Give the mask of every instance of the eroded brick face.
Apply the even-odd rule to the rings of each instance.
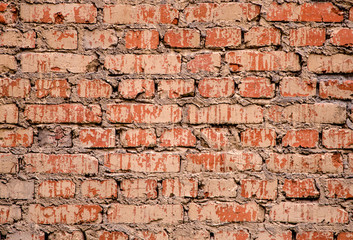
[[[202,0],[134,0],[103,1],[91,0],[18,0],[0,2],[0,239],[11,240],[352,240],[353,158],[353,0],[262,1]]]

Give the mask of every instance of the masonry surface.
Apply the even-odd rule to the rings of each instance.
[[[18,0],[0,2],[0,239],[15,240],[332,240],[353,240],[353,112],[353,0],[318,1],[227,1],[81,0]]]

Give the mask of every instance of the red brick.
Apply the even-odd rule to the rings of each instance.
[[[204,204],[189,203],[189,217],[191,221],[209,221],[213,223],[221,223],[244,222],[262,222],[264,219],[264,212],[262,208],[254,202],[244,204],[232,203],[220,203],[208,202]]]
[[[30,85],[30,81],[26,79],[15,79],[4,78],[0,79],[0,97],[5,97],[20,98],[24,98],[29,94],[31,86]]]
[[[322,143],[326,148],[335,149],[352,149],[353,147],[353,131],[350,129],[345,129],[331,128],[327,130],[323,130],[322,139]]]
[[[198,88],[201,96],[209,98],[229,97],[233,95],[235,91],[235,87],[234,82],[231,78],[206,78],[199,81]]]
[[[262,52],[251,50],[237,50],[239,51],[227,52],[225,56],[225,60],[229,65],[230,69],[234,72],[245,71],[300,71],[301,67],[299,60],[299,56],[292,52],[274,51]]]
[[[315,79],[309,79],[293,77],[285,77],[281,80],[280,85],[280,92],[281,96],[286,97],[302,97],[315,96],[316,94],[316,86],[317,80]]]
[[[208,47],[214,48],[225,47],[235,47],[240,45],[241,43],[241,29],[239,28],[224,28],[214,27],[216,28],[207,29],[206,32],[206,37],[205,46]]]
[[[183,221],[183,209],[182,205],[138,205],[140,206],[133,205],[111,204],[107,214],[109,223],[150,223],[158,220],[159,223],[166,224],[176,224]]]
[[[111,29],[104,30],[96,29],[97,30],[89,31],[85,31],[83,37],[83,44],[84,48],[89,49],[101,48],[104,49],[110,48],[118,43],[118,38],[117,38],[115,30]]]
[[[119,92],[122,98],[129,99],[134,99],[134,98],[142,96],[144,98],[153,98],[155,93],[155,89],[154,82],[153,80],[141,79],[125,79],[127,80],[122,80],[119,84]]]
[[[173,231],[173,238],[171,239],[180,240],[209,240],[210,238],[210,234],[208,231],[204,230],[185,229],[181,229]]]
[[[182,110],[179,106],[175,105],[165,105],[141,104],[107,104],[107,117],[110,122],[115,123],[147,123],[151,124],[162,123],[176,123],[181,121],[182,115]]]
[[[117,196],[118,185],[117,185],[116,181],[112,179],[107,179],[109,180],[87,180],[82,182],[81,185],[81,192],[84,197],[93,198],[102,198],[100,199],[109,198],[116,198]]]
[[[275,146],[276,144],[276,134],[275,130],[271,129],[247,129],[241,133],[241,141],[243,146],[258,147],[266,147]]]
[[[301,123],[322,123],[341,124],[346,122],[346,111],[345,107],[338,104],[332,103],[317,103],[315,104],[293,104],[286,107],[272,106],[267,110],[268,118],[272,121],[280,123],[280,122]]]
[[[19,169],[19,165],[17,155],[15,155],[8,153],[2,153],[4,154],[0,154],[0,174],[13,174],[17,173]]]
[[[23,72],[42,73],[52,72],[71,73],[79,73],[94,72],[96,69],[89,66],[96,61],[96,56],[92,55],[83,55],[67,53],[49,52],[51,53],[21,53],[21,68]]]
[[[16,240],[20,239],[33,240],[45,240],[45,233],[43,232],[38,232],[24,231],[20,231],[22,232],[17,232],[9,234],[6,235],[6,240]],[[51,238],[49,238],[49,240],[54,240]],[[79,240],[81,239],[76,239]]]
[[[30,147],[33,143],[33,129],[31,128],[26,129],[20,128],[16,128],[14,129],[0,129],[0,147]]]
[[[213,22],[217,23],[224,22],[245,21],[250,21],[257,17],[260,13],[260,7],[249,3],[223,3],[219,4],[209,3],[200,3],[196,4],[190,5],[184,10],[186,21],[187,23],[196,22]]]
[[[153,179],[127,179],[122,181],[120,185],[121,193],[124,197],[129,198],[151,199],[153,199],[157,198],[157,181]]]
[[[281,154],[271,153],[269,158],[266,161],[267,169],[272,172],[281,173],[343,173],[343,162],[342,157],[339,153],[313,154],[309,155],[291,154]]]
[[[168,46],[178,48],[196,48],[200,47],[200,33],[198,30],[192,29],[170,29],[165,33],[164,37],[164,41]]]
[[[275,84],[271,83],[270,79],[266,78],[256,77],[247,77],[243,79],[242,79],[239,85],[238,84],[239,89],[239,93],[242,97],[261,98],[270,98],[274,97],[275,93]]]
[[[47,198],[54,198],[58,197],[67,198],[73,198],[75,195],[75,183],[69,180],[56,180],[58,181],[52,180],[48,180],[40,183],[38,187],[38,194],[40,197]]]
[[[0,47],[8,47],[29,48],[35,48],[36,38],[36,33],[33,31],[28,31],[23,33],[18,30],[13,29],[9,29],[4,31],[0,33]],[[0,23],[1,21],[1,12],[0,14]]]
[[[301,27],[303,28],[291,29],[290,31],[290,35],[289,37],[291,46],[321,46],[325,43],[326,39],[326,32],[324,28],[319,28]]]
[[[337,80],[328,80],[326,81],[320,81],[320,88],[319,86],[320,93],[320,97],[322,98],[329,99],[327,98],[336,99],[353,99],[353,80],[347,80],[343,81]]]
[[[319,197],[320,194],[315,185],[315,181],[312,179],[302,179],[304,180],[299,179],[295,179],[291,180],[285,179],[283,187],[283,191],[285,192],[285,196],[289,198],[315,198]]]
[[[98,160],[91,156],[83,154],[28,154],[24,156],[25,171],[31,173],[42,173],[65,174],[98,174]]]
[[[194,124],[201,124],[205,123],[210,124],[229,124],[252,123],[262,123],[263,119],[263,109],[256,105],[249,105],[244,107],[240,105],[219,104],[217,105],[212,105],[208,107],[199,108],[194,105],[189,105],[187,111],[187,122]]]
[[[151,129],[127,129],[129,130],[123,132],[120,134],[120,138],[121,144],[125,147],[139,147],[143,146],[148,147],[155,146],[157,141],[155,131]]]
[[[0,24],[11,24],[16,22],[18,14],[18,10],[13,6],[6,3],[0,3]]]
[[[255,197],[257,199],[273,200],[277,198],[277,180],[265,180],[247,179],[243,179],[245,180],[241,180],[241,196],[245,198],[251,198]]]
[[[188,179],[171,178],[169,179],[164,179],[162,183],[162,195],[165,197],[189,197],[194,198],[197,196],[198,192],[198,181],[195,179],[190,178]]]
[[[307,129],[301,129],[297,130],[289,130],[283,138],[282,141],[282,145],[285,146],[299,147],[310,148],[314,148],[317,146],[319,138],[319,133],[317,130]]]
[[[343,21],[343,13],[335,6],[329,2],[325,2],[305,3],[301,5],[294,3],[288,3],[280,4],[273,2],[268,10],[266,18],[269,21],[288,21],[311,22],[339,22]]]
[[[352,21],[353,21],[353,7],[352,7],[349,12],[349,20]]]
[[[221,57],[219,53],[208,53],[204,54],[199,54],[194,56],[192,60],[190,60],[187,64],[187,68],[191,73],[206,72],[218,72],[220,67],[221,67]]]
[[[262,158],[258,154],[252,153],[243,152],[231,153],[228,154],[224,153],[213,153],[203,153],[187,154],[186,157],[187,162],[186,171],[195,173],[200,172],[227,172],[250,171],[257,171],[261,170],[262,166]]]
[[[77,31],[75,30],[46,30],[42,32],[42,36],[45,38],[46,42],[50,48],[55,49],[77,49]]]
[[[125,36],[125,45],[127,49],[132,49],[136,48],[141,49],[157,49],[159,44],[159,32],[156,30],[128,30]]]
[[[169,130],[165,130],[162,134],[160,138],[160,143],[159,145],[163,147],[172,147],[176,146],[191,147],[196,145],[196,138],[193,134],[191,130],[187,129],[179,128],[174,128]]]
[[[349,240],[353,238],[353,232],[342,232],[338,234],[337,240]]]
[[[36,94],[38,98],[42,98],[47,97],[47,96],[57,98],[55,97],[69,98],[70,96],[70,86],[66,79],[60,80],[44,80],[40,79],[42,80],[38,80],[35,82]]]
[[[151,5],[143,4],[134,6],[128,5],[117,4],[115,5],[108,5],[104,6],[103,13],[103,20],[105,23],[118,24],[178,24],[179,14],[178,10],[167,4],[155,5]]]
[[[168,234],[164,231],[162,231],[155,233],[151,231],[142,231],[138,233],[138,236],[141,238],[133,239],[134,240],[142,239],[147,240],[168,240]]]
[[[123,232],[118,232],[116,231],[112,232],[104,231],[100,231],[102,232],[98,232],[97,240],[99,236],[99,240],[128,240],[129,238],[129,236]],[[75,240],[77,239],[73,239],[71,240]]]
[[[81,129],[78,131],[79,137],[79,145],[85,148],[110,148],[115,147],[115,129],[113,128],[104,129],[98,128],[89,128],[85,129]]]
[[[0,199],[16,199],[29,200],[33,199],[34,189],[34,182],[29,180],[23,181],[15,179],[11,179],[6,182],[4,182],[0,183]]]
[[[332,232],[316,232],[313,231],[309,232],[301,232],[297,233],[297,235],[296,239],[299,240],[308,240],[306,239],[315,240],[332,240],[334,239],[333,234]]]
[[[171,99],[184,97],[185,96],[193,96],[195,87],[194,84],[194,80],[193,80],[174,79],[176,80],[162,80],[158,82],[158,92],[161,98],[171,98]]]
[[[257,237],[256,240],[292,240],[292,233],[291,231],[279,232],[272,234],[266,231],[267,232],[260,232]]]
[[[4,105],[0,105],[0,123],[6,123],[11,124],[11,123],[15,124],[19,122],[18,121],[19,112],[17,107],[16,104],[2,104]]]
[[[218,149],[218,150],[226,148],[229,146],[230,142],[228,138],[229,133],[227,129],[219,128],[203,128],[205,129],[201,129],[202,136],[210,148],[214,149]]]
[[[99,105],[89,105],[89,107],[79,104],[61,104],[59,105],[27,105],[24,112],[25,118],[33,123],[100,123],[102,113]]]
[[[302,203],[286,202],[282,202],[277,205],[273,206],[270,212],[270,221],[280,222],[299,223],[324,223],[328,224],[339,223],[348,223],[348,213],[344,210],[338,207],[326,206],[322,206],[316,203]]]
[[[21,217],[21,208],[18,206],[11,205],[13,206],[0,205],[0,224],[11,223],[12,223],[16,220],[19,220]]]
[[[214,240],[222,240],[226,239],[241,240],[248,240],[250,239],[250,235],[247,231],[243,230],[220,230],[216,232],[214,232]]]
[[[85,238],[83,232],[79,231],[66,232],[62,231],[58,231],[53,233],[48,236],[48,240],[84,240]]]
[[[74,224],[93,223],[97,223],[101,222],[102,216],[101,217],[102,208],[97,205],[64,205],[44,207],[38,204],[31,204],[28,209],[29,219],[35,223],[40,224],[44,224],[48,225],[53,224]]]
[[[321,55],[310,54],[307,61],[308,70],[312,72],[320,74],[335,73],[352,73],[353,71],[353,56],[349,55],[341,54],[337,54],[329,56]]]
[[[67,23],[96,23],[97,11],[93,4],[67,4],[63,3],[61,4],[21,4],[20,13],[21,18],[24,22],[43,23],[54,23],[58,24]]]
[[[0,73],[4,73],[8,72],[12,73],[17,71],[17,64],[16,60],[14,56],[4,54],[0,54]]]
[[[244,38],[244,42],[245,42],[247,46],[263,46],[280,45],[281,43],[281,34],[279,29],[272,27],[259,27],[255,26],[257,27],[252,27],[249,31],[245,33]]]
[[[328,179],[327,182],[327,197],[332,198],[342,198],[344,199],[353,198],[353,181],[350,179]]]
[[[102,80],[94,79],[96,80],[88,80],[82,79],[84,80],[80,80],[77,86],[77,92],[79,96],[79,97],[90,98],[110,98],[111,95],[113,90],[111,85]]]
[[[180,172],[180,156],[172,154],[156,153],[131,154],[127,153],[126,154],[120,153],[112,153],[105,156],[104,166],[108,168],[108,172],[119,172],[123,171],[140,172]]]
[[[104,67],[109,70],[113,70],[119,73],[132,74],[136,73],[137,74],[175,74],[180,72],[181,68],[181,56],[177,54],[151,55],[143,55],[127,54],[125,55],[106,55],[105,60]]]
[[[203,188],[203,193],[206,198],[219,197],[236,197],[237,193],[237,185],[234,180],[235,179],[229,178],[231,179],[206,179],[203,183],[204,187]]]

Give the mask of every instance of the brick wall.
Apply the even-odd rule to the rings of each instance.
[[[0,2],[0,239],[16,240],[233,240],[353,240],[352,210],[353,188],[353,104],[353,1],[245,1],[233,2],[225,1],[85,0],[79,1],[19,0]]]

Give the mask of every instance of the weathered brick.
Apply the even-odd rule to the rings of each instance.
[[[8,174],[13,174],[17,173],[19,169],[19,165],[17,156],[9,153],[2,153],[4,154],[0,154],[0,174],[5,174],[10,173]]]
[[[84,240],[85,238],[83,232],[79,231],[66,232],[62,231],[58,231],[53,233],[48,236],[48,240]]]
[[[93,80],[88,80],[82,79],[84,80],[80,80],[77,86],[77,92],[79,96],[79,97],[90,98],[110,98],[111,95],[113,90],[111,85],[102,80],[97,79]]]
[[[84,197],[93,198],[102,198],[100,199],[109,198],[116,198],[117,196],[117,189],[118,187],[116,181],[112,179],[107,179],[109,180],[86,180],[82,182],[81,187],[81,192]]]
[[[16,128],[14,129],[0,129],[0,147],[30,147],[33,143],[33,130],[32,128],[24,129],[20,128]]]
[[[198,172],[226,172],[249,171],[257,171],[261,170],[262,166],[262,158],[258,154],[252,153],[243,152],[231,153],[228,154],[224,153],[216,153],[208,152],[210,153],[205,153],[187,154],[186,157],[187,162],[186,171],[195,173]]]
[[[17,8],[12,5],[7,4],[9,3],[4,3],[4,2],[0,4],[0,24],[11,24],[16,22],[18,15]]]
[[[199,81],[198,88],[200,95],[204,97],[210,98],[229,97],[233,95],[235,91],[235,87],[234,82],[231,78],[206,78]]]
[[[136,172],[180,172],[180,157],[174,154],[158,153],[131,154],[125,153],[127,154],[119,153],[106,154],[104,164],[108,169],[111,172],[129,171]]]
[[[303,28],[291,29],[290,31],[290,35],[289,37],[291,46],[321,46],[325,43],[326,37],[326,30],[323,28],[319,28],[301,27]]]
[[[342,232],[338,234],[337,239],[338,240],[349,240],[353,238],[353,232]]]
[[[38,98],[42,98],[47,97],[47,96],[57,98],[55,97],[69,98],[70,96],[70,86],[66,79],[58,80],[44,80],[40,79],[35,82],[36,94]]]
[[[39,196],[43,198],[54,198],[58,197],[67,198],[73,198],[75,195],[75,183],[69,180],[47,180],[40,183],[37,191]]]
[[[275,93],[275,84],[271,83],[270,79],[266,78],[256,77],[247,77],[243,79],[242,79],[239,85],[238,84],[239,89],[239,93],[242,97],[259,98],[270,98],[274,97]]]
[[[235,179],[229,178],[231,179],[207,179],[203,182],[204,186],[203,189],[203,193],[206,198],[219,197],[236,197],[237,193],[237,185],[234,180]]]
[[[353,44],[353,29],[345,28],[337,28],[339,29],[334,29],[332,33],[331,32],[331,37],[330,41],[333,45],[342,46],[352,46]]]
[[[127,198],[131,198],[148,199],[153,199],[157,198],[157,181],[153,179],[127,179],[122,181],[121,182],[120,187],[122,195]]]
[[[115,123],[147,123],[151,124],[162,123],[176,123],[181,121],[182,114],[182,110],[179,106],[175,105],[165,105],[141,104],[107,104],[107,117],[110,122]]]
[[[133,99],[137,97],[141,97],[149,99],[149,98],[153,98],[155,91],[154,81],[153,80],[141,79],[125,79],[127,80],[122,80],[119,84],[119,86],[118,91],[122,98],[129,99]]]
[[[175,74],[180,72],[181,68],[181,56],[177,54],[153,55],[144,55],[127,54],[123,55],[107,55],[105,58],[104,67],[109,70],[113,70],[119,73],[128,74],[135,74],[133,73],[142,74]]]
[[[228,136],[229,133],[227,129],[223,128],[205,128],[200,130],[203,138],[206,142],[210,148],[220,150],[228,147],[230,143]]]
[[[90,240],[96,239],[103,240],[128,240],[129,238],[129,236],[123,232],[115,231],[110,232],[106,231],[98,231],[100,232],[94,231],[94,237],[90,238],[86,238]],[[88,233],[87,231],[86,233]]]
[[[161,98],[172,98],[170,99],[178,98],[186,96],[193,96],[195,87],[194,84],[194,80],[189,80],[178,79],[174,80],[161,80],[158,84],[158,92]]]
[[[44,37],[46,42],[50,48],[57,49],[77,49],[77,31],[75,30],[46,30],[42,32],[43,37]]]
[[[96,62],[96,57],[93,55],[84,55],[68,53],[48,52],[46,53],[21,53],[21,68],[23,72],[40,73],[55,72],[68,73],[66,72],[75,73],[95,72],[95,67],[91,64]]]
[[[31,86],[30,85],[30,81],[26,79],[16,79],[2,78],[4,79],[0,79],[0,97],[5,97],[20,98],[24,98],[29,94]]]
[[[125,36],[125,45],[127,49],[135,49],[133,48],[142,49],[157,49],[159,44],[159,32],[156,30],[128,30]]]
[[[350,7],[349,16],[349,20],[352,21],[353,21],[353,6],[351,9]]]
[[[200,47],[200,33],[198,30],[192,29],[186,29],[182,28],[184,29],[171,29],[166,32],[164,36],[164,41],[168,46],[178,48],[196,48]]]
[[[337,149],[341,148],[344,149],[349,149],[353,148],[353,131],[350,129],[345,129],[331,128],[326,130],[324,128],[322,135],[322,143],[326,148]]]
[[[353,198],[353,181],[350,179],[328,179],[327,182],[327,197],[332,198],[342,198],[344,199]]]
[[[97,223],[101,222],[102,216],[101,217],[102,208],[97,205],[63,205],[44,207],[38,204],[31,204],[28,209],[28,213],[30,221],[39,224],[44,224],[48,225],[53,224],[70,224],[93,223]]]
[[[265,232],[259,232],[256,239],[259,240],[292,240],[292,232],[290,231],[278,232],[272,233],[272,234],[267,231]]]
[[[26,105],[24,114],[27,120],[31,121],[33,123],[94,123],[100,123],[102,113],[99,105],[89,105],[89,107],[79,104],[60,104],[58,105]]]
[[[349,55],[341,54],[337,54],[329,56],[324,55],[320,55],[310,54],[307,61],[308,70],[312,72],[320,74],[335,73],[352,73],[353,71],[353,56]]]
[[[297,233],[296,239],[299,240],[305,240],[309,239],[314,240],[332,240],[334,239],[333,232],[324,232],[313,231],[309,232],[301,232]]]
[[[165,197],[189,197],[194,198],[197,196],[198,190],[198,182],[196,179],[188,178],[190,179],[171,178],[169,179],[164,179],[162,183],[162,195]]]
[[[19,232],[17,232],[9,234],[6,235],[6,240],[17,240],[21,239],[32,240],[45,240],[45,233],[43,232],[33,232],[27,231],[29,232],[23,231]],[[51,240],[53,239],[48,239]],[[81,239],[76,239],[79,240]]]
[[[273,200],[277,198],[277,180],[263,180],[249,179],[245,179],[241,181],[241,196],[245,198],[251,198],[255,197],[256,199],[260,199]]]
[[[95,23],[97,15],[97,10],[93,4],[68,4],[63,3],[61,4],[21,4],[20,10],[20,14],[21,18],[24,22],[45,23],[54,23],[58,24],[67,23]]]
[[[330,99],[353,99],[353,80],[347,80],[343,81],[337,80],[327,80],[325,81],[320,81],[320,86],[319,88],[320,92],[320,96],[321,98]]]
[[[282,141],[282,145],[285,146],[300,147],[309,148],[313,148],[317,146],[319,138],[319,133],[317,130],[309,129],[296,129],[294,130],[288,130],[286,134],[283,138]]]
[[[158,220],[159,223],[164,224],[175,224],[179,222],[182,222],[183,218],[183,209],[182,205],[129,205],[116,204],[112,204],[108,210],[108,222],[113,223],[149,223]]]
[[[6,205],[0,205],[0,224],[11,223],[12,223],[16,220],[19,220],[21,217],[21,209],[19,206],[13,205],[12,206]]]
[[[117,38],[115,30],[111,29],[103,30],[97,29],[90,31],[86,30],[83,35],[83,44],[84,48],[89,49],[93,49],[98,48],[107,49],[118,43],[118,38]]]
[[[226,239],[241,240],[248,240],[250,239],[250,235],[247,231],[243,230],[220,230],[215,232],[214,233],[214,240],[222,240]]]
[[[17,63],[14,56],[4,54],[0,54],[0,73],[12,72],[16,72],[17,68]]]
[[[262,222],[264,219],[264,212],[262,208],[254,202],[244,204],[232,203],[219,203],[209,202],[204,204],[189,203],[189,217],[191,221],[210,221],[213,223],[221,223],[244,222]]]
[[[287,21],[310,22],[341,22],[343,19],[343,13],[335,6],[330,2],[323,2],[305,3],[300,5],[295,3],[287,3],[279,4],[275,2],[272,2],[265,18],[269,21]]]
[[[241,141],[243,146],[256,147],[268,147],[275,146],[276,144],[276,134],[275,130],[271,129],[246,129],[245,131],[241,132]]]
[[[230,69],[235,72],[244,71],[300,71],[301,67],[299,60],[299,55],[292,52],[275,51],[263,52],[256,51],[250,50],[237,50],[239,51],[227,52],[224,60],[229,64]]]
[[[178,240],[208,240],[210,237],[210,235],[208,231],[204,230],[189,230],[181,229],[183,230],[178,230],[173,232],[173,239]]]
[[[162,134],[160,138],[160,143],[159,145],[163,147],[171,147],[178,146],[187,147],[191,147],[196,145],[196,138],[193,134],[191,130],[187,129],[179,128],[174,128],[169,130],[165,130]]]
[[[247,46],[264,46],[279,45],[281,42],[281,34],[279,29],[272,27],[259,27],[255,26],[257,27],[252,27],[249,31],[245,33],[244,37],[244,41]]]
[[[11,124],[11,123],[15,124],[19,122],[18,121],[19,112],[17,107],[16,104],[2,104],[4,105],[0,105],[0,123],[6,123]]]
[[[227,47],[235,47],[241,44],[241,29],[239,28],[226,28],[214,27],[216,28],[207,29],[206,32],[206,37],[205,46],[208,47],[212,48]]]
[[[348,166],[347,173],[353,173],[353,154],[351,153],[349,153],[348,156]]]
[[[24,199],[28,200],[29,199],[33,199],[34,189],[34,182],[32,181],[23,181],[14,179],[10,179],[7,183],[0,183],[0,198],[11,199]]]
[[[312,179],[302,179],[304,180],[298,179],[294,179],[288,180],[290,179],[285,179],[283,187],[283,191],[284,191],[286,197],[291,198],[315,198],[319,197],[320,194],[315,185],[315,181]]]
[[[187,68],[191,73],[206,72],[218,72],[220,67],[221,67],[221,57],[219,53],[207,53],[203,54],[199,54],[192,57],[194,58],[187,63]]]
[[[113,128],[104,129],[98,128],[88,128],[84,129],[80,129],[78,132],[79,136],[79,145],[85,148],[110,148],[115,147],[115,129]]]
[[[91,156],[83,154],[28,154],[24,156],[25,170],[30,173],[43,173],[66,174],[94,174],[98,173],[98,160]]]
[[[156,137],[155,131],[151,129],[127,129],[129,130],[125,131],[120,134],[120,138],[121,144],[125,147],[139,147],[143,146],[148,147],[155,146],[157,142]]]
[[[212,124],[229,124],[252,123],[261,123],[263,120],[263,109],[256,105],[249,105],[244,107],[240,105],[219,104],[217,105],[212,105],[208,107],[199,108],[193,104],[188,106],[187,122],[194,124],[201,124],[205,123]]]
[[[286,97],[302,97],[315,96],[316,94],[316,86],[317,80],[315,79],[311,79],[292,77],[285,77],[281,80],[280,85],[280,92],[281,96]]]
[[[168,240],[168,235],[165,231],[161,231],[156,233],[151,231],[142,231],[138,232],[138,239],[150,240]],[[138,240],[137,239],[133,239],[136,240]]]
[[[155,5],[151,5],[143,4],[134,6],[128,5],[117,4],[115,5],[108,5],[104,6],[103,13],[103,20],[105,23],[118,24],[178,24],[179,15],[178,10],[167,4]]]
[[[10,29],[4,31],[0,33],[0,47],[9,47],[30,48],[35,48],[36,38],[36,33],[33,31],[28,31],[23,33],[16,29]],[[0,18],[0,23],[1,21],[1,16]]]
[[[309,155],[293,154],[283,154],[271,153],[269,157],[266,161],[267,169],[272,172],[283,173],[343,173],[343,162],[342,157],[339,153],[313,154]]]

